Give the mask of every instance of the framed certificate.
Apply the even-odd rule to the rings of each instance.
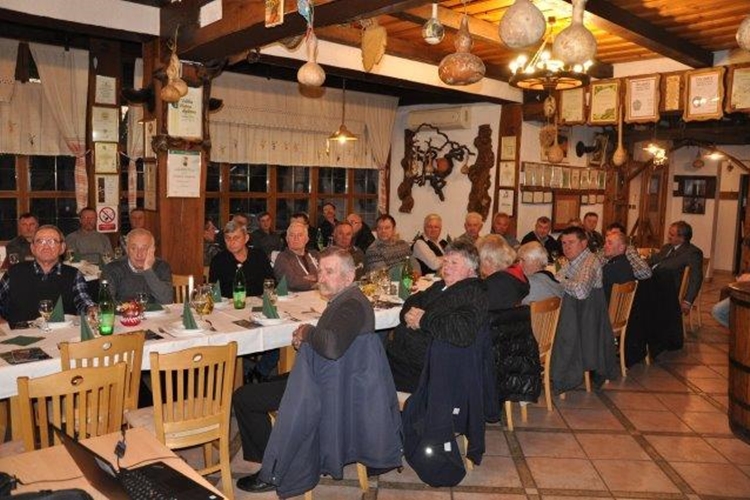
[[[501,143],[500,160],[515,160],[516,154],[516,136],[505,136],[501,138]]]
[[[704,69],[689,71],[685,73],[686,86],[683,117],[684,121],[700,121],[714,119],[720,119],[723,115],[723,101],[724,93],[723,78],[725,71],[725,67],[712,67]]]
[[[533,193],[530,191],[523,191],[522,194],[522,202],[528,204],[533,202]]]
[[[201,153],[198,151],[189,151],[169,150],[167,160],[167,197],[182,198],[200,198],[201,174]]]
[[[588,123],[592,125],[603,125],[616,124],[618,119],[618,112],[620,104],[619,89],[620,91],[620,79],[612,80],[601,80],[590,84],[590,103]]]
[[[660,75],[654,74],[630,78],[626,80],[625,112],[624,121],[628,123],[637,123],[656,122],[659,118],[659,101],[660,93],[659,89],[660,79]]]
[[[115,142],[96,142],[94,145],[94,155],[95,173],[113,174],[117,174],[118,170],[118,144]]]
[[[511,218],[514,214],[514,205],[515,191],[512,189],[500,189],[497,191],[498,203],[498,211],[507,213]]]
[[[570,189],[572,189],[576,190],[580,189],[580,180],[581,170],[578,168],[571,168],[570,185]]]
[[[203,87],[188,87],[188,93],[177,102],[176,107],[172,105],[168,105],[168,134],[173,137],[179,137],[191,139],[202,139],[203,135],[203,116],[202,112],[203,106]]]
[[[116,105],[117,103],[116,99],[117,95],[117,78],[100,75],[96,75],[95,80],[95,96],[94,103],[99,104]]]
[[[583,87],[575,89],[562,91],[559,94],[559,123],[569,125],[582,124],[586,124],[585,113],[585,91]]]
[[[544,192],[542,191],[534,191],[533,194],[533,203],[536,204],[540,204],[544,202]]]
[[[750,64],[730,67],[728,75],[728,84],[726,110],[727,113],[740,112],[746,112],[750,111]]]
[[[499,170],[498,187],[515,187],[516,171],[516,166],[515,161],[501,161],[499,165]]]
[[[149,120],[144,122],[144,132],[143,136],[144,140],[144,158],[155,158],[156,154],[152,146],[153,139],[156,134],[156,129],[157,125],[156,120]]]
[[[119,142],[119,116],[120,108],[116,107],[109,107],[93,106],[91,109],[91,120],[92,142],[111,142],[115,143]]]
[[[663,112],[678,111],[683,109],[684,80],[682,72],[666,73],[661,76],[660,85],[661,97],[659,106],[659,110]]]
[[[552,229],[555,231],[559,231],[568,227],[568,223],[571,219],[578,218],[580,213],[581,199],[580,194],[563,194],[557,193],[554,198],[552,213],[553,225]]]

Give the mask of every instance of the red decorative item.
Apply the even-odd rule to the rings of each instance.
[[[142,308],[137,302],[129,301],[121,304],[118,308],[120,314],[120,321],[123,326],[130,327],[139,325],[141,322],[140,315],[141,317]]]

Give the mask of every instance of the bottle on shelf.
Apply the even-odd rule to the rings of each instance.
[[[238,264],[236,273],[234,278],[233,285],[233,304],[235,309],[245,309],[246,291],[246,286],[244,273],[242,271],[242,264]]]
[[[104,336],[113,334],[115,317],[115,303],[111,293],[108,281],[105,279],[101,279],[98,298],[99,312],[99,334]]]

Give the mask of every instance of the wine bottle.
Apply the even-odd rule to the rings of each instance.
[[[100,336],[113,335],[115,315],[115,303],[110,290],[108,281],[106,279],[102,279],[100,283],[98,302],[100,313],[99,330]]]

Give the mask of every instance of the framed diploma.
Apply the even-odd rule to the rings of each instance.
[[[564,189],[570,189],[571,187],[571,168],[562,168],[562,177],[561,188]]]
[[[580,181],[581,169],[573,167],[575,168],[571,168],[570,185],[570,189],[576,190],[580,189]]]
[[[724,93],[723,78],[725,71],[725,67],[713,67],[685,72],[686,86],[683,117],[684,121],[699,121],[713,119],[720,119],[723,115],[723,101]]]
[[[582,205],[588,205],[589,203],[589,196],[587,195],[582,195],[581,197],[581,201]]]
[[[619,94],[620,86],[620,80],[616,79],[612,80],[601,80],[590,84],[590,103],[588,124],[592,125],[608,125],[617,123],[620,100]]]
[[[683,103],[684,85],[683,72],[674,72],[661,75],[660,85],[661,97],[659,106],[659,110],[663,112],[678,111],[683,109]]]
[[[746,112],[750,111],[750,64],[730,67],[728,75],[728,97],[726,105],[726,113],[741,112]]]
[[[515,188],[516,170],[516,166],[515,161],[501,161],[499,165],[499,170],[498,187],[508,187]]]
[[[581,171],[580,178],[580,189],[584,190],[588,190],[590,187],[590,171],[587,169],[585,169]]]
[[[562,188],[563,178],[563,167],[556,166],[552,168],[552,175],[550,181],[550,188]]]
[[[529,204],[533,202],[533,193],[530,191],[523,191],[522,194],[522,203],[524,203]]]
[[[575,89],[562,91],[559,94],[559,123],[568,125],[585,124],[585,91],[583,87]]]
[[[95,82],[95,96],[94,103],[99,104],[116,105],[117,88],[116,84],[117,82],[116,78],[100,75],[96,75]]]
[[[625,85],[626,94],[625,101],[625,112],[624,121],[628,123],[639,123],[656,122],[659,118],[659,101],[660,93],[659,89],[660,79],[660,75],[654,74],[652,75],[646,75],[627,79]]]
[[[202,140],[203,113],[202,115],[203,103],[203,87],[188,87],[188,93],[176,103],[176,107],[172,105],[168,106],[167,128],[169,136]]]
[[[120,108],[116,107],[105,107],[93,106],[91,109],[91,120],[92,142],[110,142],[117,143],[119,140],[119,116]]]
[[[565,194],[557,193],[554,197],[552,212],[553,225],[552,230],[559,231],[568,227],[568,223],[571,219],[578,218],[580,213],[581,199],[580,194]]]
[[[498,205],[498,211],[507,213],[509,216],[514,217],[514,205],[515,191],[511,189],[500,189],[497,191]]]
[[[113,174],[117,174],[118,170],[118,144],[115,142],[96,142],[94,145],[94,155],[95,173]]]
[[[189,151],[169,150],[167,160],[167,189],[166,196],[177,198],[200,198],[201,174],[201,153],[198,151]]]
[[[516,136],[505,136],[501,138],[501,143],[500,160],[515,160],[516,154]]]
[[[156,134],[156,120],[149,120],[144,122],[144,135],[143,133],[144,141],[144,158],[155,158],[156,154],[152,146],[153,139]]]
[[[553,192],[551,191],[544,191],[543,196],[543,203],[552,203],[553,199]]]
[[[533,203],[536,204],[540,204],[544,202],[544,192],[540,191],[534,191],[533,194]]]

